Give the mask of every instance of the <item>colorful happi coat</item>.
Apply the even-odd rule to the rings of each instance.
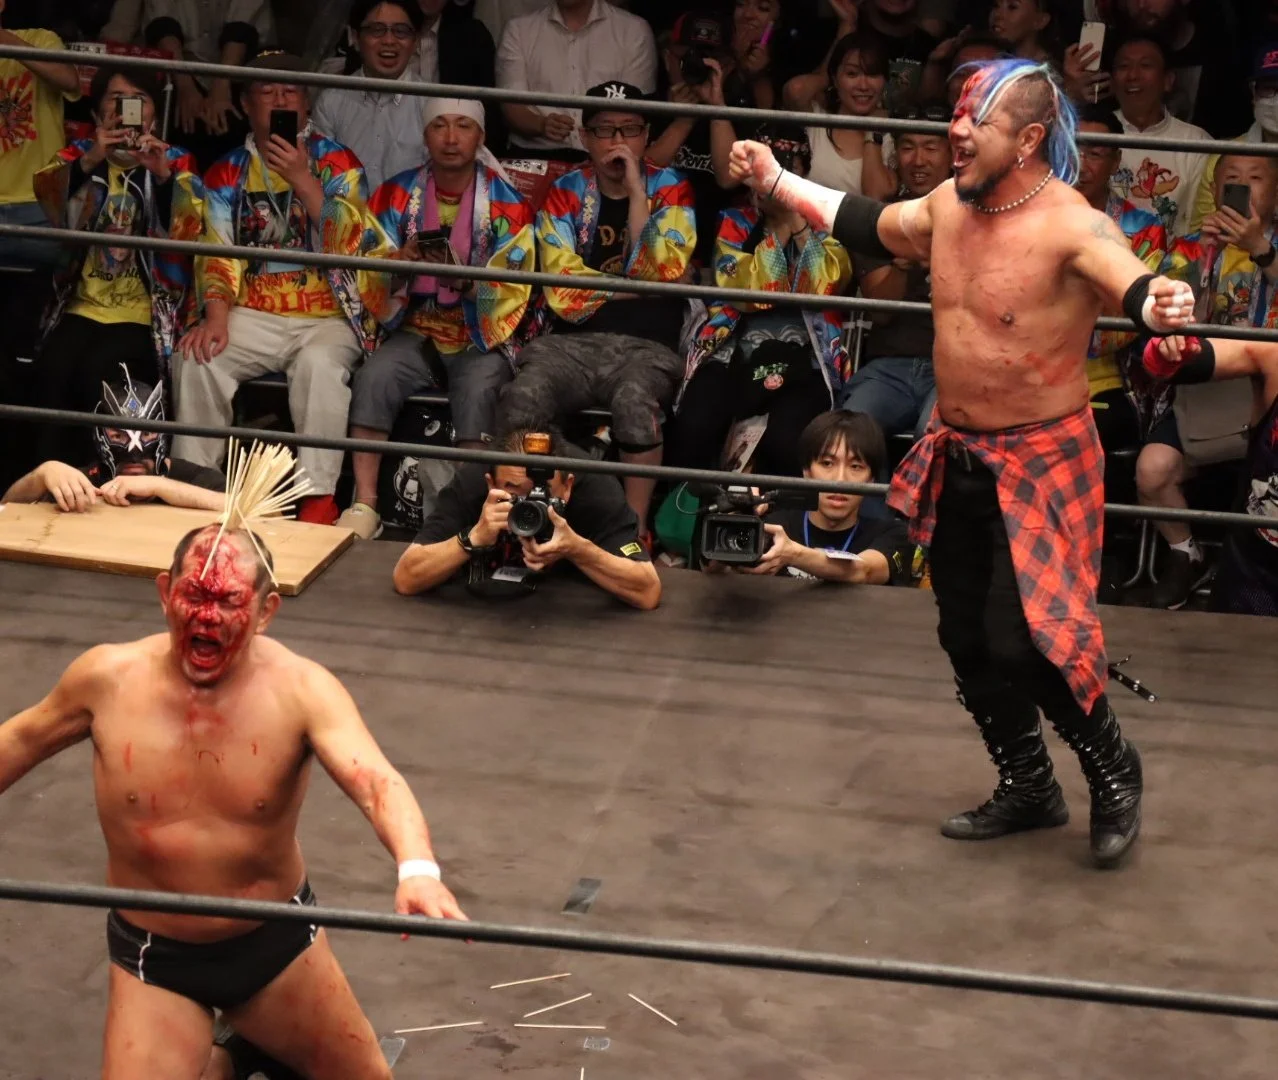
[[[841,295],[852,277],[852,265],[847,250],[827,233],[815,231],[801,251],[793,241],[779,246],[774,233],[760,227],[761,214],[755,208],[725,210],[721,216],[716,242],[714,264],[716,285],[724,288],[821,295]],[[852,372],[852,362],[843,340],[844,315],[837,310],[804,309],[800,311],[833,403]],[[689,352],[684,380],[676,400],[677,409],[682,393],[703,361],[718,352],[734,333],[744,315],[772,309],[767,304],[712,303]]]
[[[205,242],[263,248],[263,258],[250,260],[211,256],[196,259],[196,283],[201,311],[208,297],[220,297],[230,304],[288,317],[345,317],[366,353],[376,346],[377,322],[361,305],[356,270],[310,267],[286,261],[287,249],[355,256],[360,255],[364,241],[367,186],[362,166],[353,152],[311,129],[305,139],[313,173],[320,181],[324,195],[322,221],[313,222],[283,179],[266,171],[250,140],[215,163],[206,173]]]
[[[483,353],[501,349],[509,358],[534,332],[534,323],[528,316],[531,285],[477,279],[473,291],[452,305],[442,305],[437,297],[412,295],[412,279],[404,274],[360,271],[360,289],[365,305],[386,332],[402,328],[434,341],[442,353],[455,353],[470,345]],[[471,266],[498,270],[533,271],[535,260],[534,214],[531,205],[501,175],[477,161],[471,251],[457,254]],[[411,243],[425,227],[428,166],[404,171],[383,183],[374,193],[368,207],[367,255],[380,258]]]
[[[673,282],[683,279],[696,244],[695,200],[693,189],[682,173],[670,168],[659,168],[643,162],[650,214],[626,261],[624,277],[635,280]],[[601,197],[593,168],[588,165],[562,176],[551,188],[536,221],[538,255],[543,272],[577,276],[606,276],[585,264],[594,246],[599,220]],[[569,323],[582,323],[594,315],[614,294],[602,291],[548,287],[544,294],[554,314]]]
[[[175,146],[166,151],[172,178],[163,186],[141,165],[127,174],[126,190],[132,193],[142,211],[133,217],[134,231],[156,239],[198,241],[202,232],[205,191],[196,160],[187,151]],[[76,164],[93,146],[92,140],[77,140],[60,151],[50,163],[33,175],[33,189],[48,220],[57,226],[79,231],[109,232],[105,217],[108,166],[105,161],[76,187],[81,169]],[[160,372],[166,372],[169,359],[182,332],[194,318],[193,257],[176,253],[136,250],[137,265],[151,297],[151,326]],[[74,297],[89,249],[78,246],[70,263],[56,274],[54,296],[42,322],[42,337],[56,326]]]

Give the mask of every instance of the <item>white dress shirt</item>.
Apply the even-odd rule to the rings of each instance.
[[[500,41],[506,25],[513,18],[538,11],[545,6],[546,0],[474,0],[474,17],[485,24],[495,43]]]
[[[424,112],[429,99],[423,96],[366,92],[326,88],[319,95],[311,116],[316,129],[354,152],[364,166],[370,194],[386,180],[400,172],[421,165],[425,158],[424,139]],[[400,78],[408,82],[415,76],[411,65]],[[362,67],[357,74],[366,75]]]
[[[430,28],[423,30],[415,58],[410,66],[416,70],[419,81],[430,83],[439,83],[439,27],[443,16],[438,16]]]
[[[274,29],[270,0],[116,0],[109,20],[100,35],[104,40],[128,43],[140,40],[145,27],[157,18],[168,17],[175,19],[182,28],[185,49],[189,56],[204,62],[218,62],[221,54],[219,42],[223,26],[230,22],[241,22],[255,26],[263,46],[273,41]]]
[[[651,29],[644,19],[621,10],[603,0],[595,0],[586,24],[579,31],[569,31],[554,0],[540,11],[512,19],[505,28],[496,60],[496,80],[499,88],[582,95],[593,86],[612,80],[628,82],[650,95],[656,90],[658,57]],[[582,149],[576,130],[567,143],[557,143],[541,137],[527,137],[511,132],[511,142],[518,146],[543,149],[569,147]],[[579,111],[567,110],[579,120]],[[542,107],[539,112],[557,111]]]

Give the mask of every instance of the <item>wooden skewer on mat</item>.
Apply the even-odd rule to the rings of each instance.
[[[593,995],[589,992],[574,998],[524,1014],[523,1018],[526,1019],[543,1014],[586,999]]]
[[[570,977],[570,973],[557,974],[508,982],[494,985],[489,987],[490,990],[499,989],[530,984]]]
[[[672,1025],[678,1027],[677,1022],[633,994],[631,992],[628,997]]]
[[[587,1030],[602,1031],[606,1030],[606,1026],[602,1025],[568,1025],[546,1024],[515,1023],[513,1026],[517,1028],[530,1028],[554,1030]]]
[[[486,1021],[480,1020],[466,1022],[445,1024],[396,1030],[392,1033],[395,1035],[403,1035],[413,1033],[425,1032],[481,1025]]]

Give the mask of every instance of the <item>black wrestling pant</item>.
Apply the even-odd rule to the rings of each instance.
[[[940,614],[939,639],[954,668],[962,702],[976,720],[993,720],[991,735],[1018,736],[1037,729],[1039,710],[1065,736],[1090,737],[1109,712],[1107,697],[1101,694],[1089,716],[1078,704],[1064,676],[1038,649],[1031,638],[1018,589],[994,474],[975,457],[956,446],[944,463],[944,480],[936,511],[936,525],[930,553],[931,582]]]
[[[108,950],[111,961],[139,980],[171,991],[210,1009],[229,1010],[247,1002],[285,970],[317,938],[318,926],[300,921],[269,921],[243,935],[208,943],[186,943],[140,929],[113,909],[107,919]],[[306,880],[289,902],[313,907],[317,901]]]

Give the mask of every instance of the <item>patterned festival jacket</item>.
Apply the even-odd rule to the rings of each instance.
[[[477,161],[471,249],[466,264],[496,270],[532,271],[535,258],[534,215],[531,205],[499,174]],[[500,350],[510,359],[531,334],[527,313],[532,290],[530,285],[478,280],[472,293],[460,300],[465,332],[472,346],[482,352]],[[385,181],[372,196],[367,213],[366,254],[380,258],[409,244],[424,227],[429,166],[405,171]],[[404,327],[428,337],[433,326],[443,329],[457,317],[438,307],[437,298],[413,296],[410,291],[412,280],[408,275],[360,271],[359,282],[364,304],[387,332]]]
[[[142,165],[129,170],[126,184],[144,210],[135,220],[135,233],[143,229],[149,238],[197,242],[202,231],[205,190],[195,158],[176,145],[166,151],[172,177],[162,193],[157,193],[155,179]],[[108,164],[105,160],[73,190],[73,181],[81,180],[81,168],[75,164],[93,147],[93,140],[77,140],[59,152],[50,163],[33,175],[33,188],[47,219],[57,226],[79,231],[105,232]],[[192,256],[174,253],[137,250],[138,269],[151,297],[151,327],[160,371],[164,373],[178,338],[194,319]],[[42,339],[57,325],[75,294],[89,248],[77,247],[70,263],[56,274],[54,298],[46,311],[42,325]]]
[[[312,171],[323,187],[324,199],[321,223],[306,222],[303,250],[353,256],[361,254],[364,239],[367,184],[361,163],[350,150],[311,129],[305,138]],[[286,254],[288,250],[265,234],[269,226],[246,196],[253,155],[247,145],[236,148],[211,166],[206,175],[205,242],[257,247]],[[243,303],[247,282],[257,276],[300,269],[282,259],[245,260],[208,255],[195,260],[199,311],[210,296],[220,297],[232,305]],[[377,344],[377,323],[361,304],[356,270],[331,268],[322,271],[341,310],[366,354]]]
[[[693,189],[682,173],[670,168],[658,168],[645,161],[643,165],[650,214],[626,261],[624,276],[637,281],[675,282],[683,278],[696,245],[695,198]],[[588,164],[561,177],[551,188],[536,221],[538,256],[544,273],[602,277],[607,276],[587,266],[585,260],[594,246],[602,201],[593,168]],[[553,313],[567,322],[578,324],[591,318],[614,294],[601,291],[548,287],[544,293]]]
[[[773,232],[760,229],[761,212],[753,208],[731,209],[722,212],[716,241],[714,265],[716,285],[725,288],[822,295],[841,295],[852,277],[852,265],[846,249],[826,233],[815,230],[801,252],[792,240],[782,248]],[[843,340],[843,314],[837,310],[802,309],[801,314],[833,404],[852,371],[852,362]],[[719,350],[731,337],[746,313],[771,310],[771,305],[712,303],[689,351],[684,379],[676,398],[676,410],[686,388],[702,362]]]

